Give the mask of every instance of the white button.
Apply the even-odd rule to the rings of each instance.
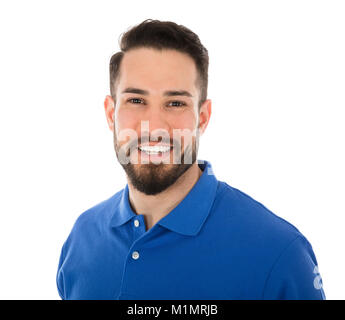
[[[139,226],[139,220],[135,219],[134,222],[134,226],[137,227]]]
[[[136,260],[139,258],[139,253],[136,251],[135,250],[132,254],[132,258]]]

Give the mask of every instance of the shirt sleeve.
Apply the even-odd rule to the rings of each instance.
[[[64,293],[64,280],[63,273],[61,269],[64,259],[64,252],[65,244],[64,244],[61,250],[61,254],[60,255],[58,268],[56,277],[56,281],[58,292],[62,300],[65,300]]]
[[[273,266],[271,271],[267,279],[263,294],[263,299],[268,300],[325,300],[326,298],[323,288],[321,276],[318,269],[316,258],[311,245],[305,237],[300,235],[289,244],[277,259]]]

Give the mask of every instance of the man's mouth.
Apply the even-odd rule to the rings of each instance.
[[[159,146],[155,145],[153,146],[139,146],[138,149],[143,152],[149,155],[161,155],[165,153],[169,152],[172,150],[172,146]]]

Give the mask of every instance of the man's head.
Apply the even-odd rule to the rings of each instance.
[[[155,20],[146,20],[125,33],[120,42],[121,51],[113,55],[110,62],[110,88],[111,96],[107,96],[105,100],[105,109],[109,126],[114,134],[114,145],[117,157],[134,187],[143,193],[153,195],[163,191],[170,186],[193,165],[197,157],[199,134],[205,130],[211,113],[211,102],[207,98],[208,52],[201,44],[197,35],[188,29],[171,22],[163,22]],[[149,146],[156,145],[162,146],[160,150],[141,149],[137,147],[145,147],[145,141]],[[162,145],[173,148],[156,155],[152,152],[165,151]]]

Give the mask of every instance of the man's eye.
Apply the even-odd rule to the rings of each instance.
[[[133,98],[126,100],[129,102],[133,102],[135,104],[139,104],[143,103],[143,100],[138,98]]]
[[[171,106],[176,107],[181,107],[187,105],[183,102],[179,101],[172,101],[168,104],[171,105],[169,104],[174,104]]]

